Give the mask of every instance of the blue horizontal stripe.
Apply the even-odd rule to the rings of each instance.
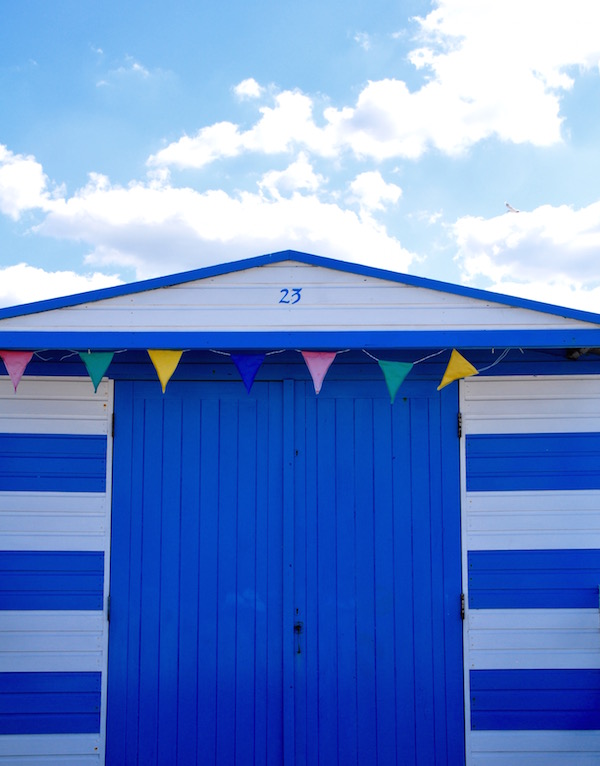
[[[455,347],[463,349],[488,349],[492,347],[549,348],[600,347],[600,329],[537,330],[533,329],[469,330],[443,329],[438,330],[366,331],[284,331],[254,332],[251,328],[246,331],[227,332],[153,331],[90,331],[80,332],[76,330],[58,331],[5,331],[2,336],[2,346],[6,349],[39,348],[101,350],[158,348],[163,349],[183,349],[262,350],[282,349],[335,350],[342,348],[365,349],[438,349],[446,347]]]
[[[532,550],[470,551],[468,555],[469,607],[479,609],[570,608],[599,608],[598,588],[600,583],[600,549],[582,550]]]
[[[64,552],[44,551],[0,551],[0,610],[103,610],[104,574],[104,552],[82,552],[68,551]]]
[[[106,436],[98,435],[26,434],[5,433],[0,435],[0,490],[13,491],[105,492],[106,488],[106,457],[107,443]]]
[[[471,729],[476,730],[590,730],[600,729],[600,669],[577,670],[549,669],[545,670],[470,670],[471,714]]]
[[[81,673],[50,672],[46,673],[0,673],[0,734],[98,733],[100,729],[101,673],[92,672]]]
[[[600,489],[600,433],[552,433],[548,434],[503,434],[466,436],[466,478],[468,491],[566,490]]]

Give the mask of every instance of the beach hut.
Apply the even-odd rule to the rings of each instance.
[[[299,253],[287,251],[102,290],[0,310],[0,667],[0,764],[219,764],[420,764],[544,766],[597,763],[600,758],[600,315]]]

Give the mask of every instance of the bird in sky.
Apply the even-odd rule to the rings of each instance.
[[[521,212],[519,210],[515,208],[507,202],[505,202],[506,208],[507,208],[507,212],[517,213]]]

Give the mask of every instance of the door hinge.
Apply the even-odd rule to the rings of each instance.
[[[465,598],[464,593],[460,593],[460,610],[461,620],[465,620]]]
[[[458,438],[460,439],[462,435],[462,415],[459,411],[457,418],[457,426]]]

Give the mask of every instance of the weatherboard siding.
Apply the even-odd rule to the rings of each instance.
[[[0,542],[0,764],[103,764],[106,696],[108,559],[110,530],[110,483],[113,444],[108,432],[112,414],[112,383],[103,380],[96,395],[89,379],[22,378],[16,395],[11,382],[2,376],[0,390]]]
[[[463,585],[467,597],[464,643],[468,766],[517,763],[529,766],[597,763],[600,758],[600,721],[597,712],[600,701],[600,619],[598,609],[598,584],[600,580],[600,377],[473,378],[460,382],[462,418]]]
[[[337,271],[319,266],[282,262],[193,281],[20,316],[2,318],[2,328],[7,331],[35,331],[47,333],[76,329],[81,332],[106,329],[117,332],[143,331],[152,332],[249,332],[268,332],[272,330],[338,332],[462,330],[553,329],[595,329],[592,323],[474,297],[409,285],[370,276]]]

